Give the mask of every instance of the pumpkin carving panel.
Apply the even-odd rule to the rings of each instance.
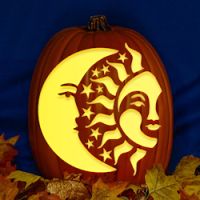
[[[71,173],[82,173],[85,179],[93,179],[100,177],[110,181],[121,180],[126,180],[136,183],[144,182],[144,173],[155,164],[162,164],[165,170],[169,161],[172,143],[172,100],[168,80],[162,64],[156,52],[146,40],[137,33],[129,29],[118,27],[109,27],[104,18],[96,17],[90,22],[89,31],[83,28],[77,28],[67,29],[59,33],[52,39],[40,58],[33,78],[30,96],[29,123],[30,139],[34,155],[41,171],[48,177],[60,177],[64,171]]]

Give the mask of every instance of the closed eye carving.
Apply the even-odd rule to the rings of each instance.
[[[145,106],[145,97],[141,94],[136,93],[138,94],[134,94],[131,96],[131,100],[130,105],[134,105],[138,107]]]
[[[141,101],[134,101],[136,102],[131,102],[130,105],[134,105],[138,107],[145,106],[145,104]]]

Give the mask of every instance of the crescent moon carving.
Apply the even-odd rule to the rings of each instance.
[[[99,160],[89,153],[83,145],[80,140],[78,136],[78,132],[74,128],[77,126],[75,120],[79,115],[77,107],[73,95],[67,98],[62,95],[58,95],[58,93],[62,93],[64,90],[64,88],[59,86],[66,82],[71,83],[78,85],[81,79],[91,66],[101,59],[116,53],[118,52],[118,50],[106,48],[90,48],[92,49],[83,50],[73,54],[62,61],[57,65],[49,75],[45,81],[41,90],[39,98],[38,107],[38,115],[40,127],[46,141],[52,150],[63,160],[70,165],[76,168],[86,171],[101,173],[110,172],[116,171],[116,169]]]

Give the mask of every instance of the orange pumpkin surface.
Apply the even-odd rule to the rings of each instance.
[[[95,181],[99,176],[106,181],[126,180],[135,183],[143,183],[146,171],[156,164],[160,164],[166,169],[170,158],[173,135],[173,116],[171,92],[166,72],[160,59],[153,47],[139,34],[131,29],[115,26],[109,26],[103,16],[92,17],[87,29],[86,27],[79,27],[64,29],[53,37],[42,52],[33,76],[30,92],[29,109],[29,135],[33,153],[39,168],[45,177],[63,177],[63,172],[72,173],[81,173],[85,180]]]

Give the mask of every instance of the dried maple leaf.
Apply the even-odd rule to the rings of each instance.
[[[189,196],[193,196],[197,198],[198,199],[200,199],[200,177],[197,178],[199,179],[195,178],[192,181],[192,178],[186,181],[182,182],[181,187],[182,185],[182,190],[184,190],[185,194]]]
[[[179,199],[179,195],[177,191],[179,190],[179,185],[174,176],[166,176],[163,169],[159,166],[158,166],[148,171],[145,177],[146,183],[148,187],[149,191],[149,193],[154,199],[155,200],[164,200],[168,199],[173,200],[177,200]]]
[[[193,199],[191,198],[196,199],[194,198],[200,199],[200,175],[196,176],[195,173],[196,168],[199,166],[200,166],[200,158],[199,158],[192,156],[187,156],[183,157],[177,166],[175,171],[174,174],[177,180],[180,183],[182,191],[184,191],[184,194],[187,195],[188,198]]]
[[[26,183],[25,188],[29,187],[28,186],[42,178],[41,176],[38,176],[34,174],[25,172],[18,170],[17,170],[13,172],[7,177],[11,179],[12,179],[17,182],[17,181],[21,181]]]
[[[54,195],[49,194],[45,191],[43,192],[41,192],[37,194],[33,195],[28,198],[28,200],[60,200],[60,198],[56,195],[52,194]]]
[[[180,200],[199,200],[199,198],[195,195],[194,194],[190,195],[186,194],[184,190],[180,190]]]
[[[33,183],[26,188],[25,187],[26,183],[24,182],[19,181],[17,182],[19,190],[20,190],[17,196],[16,197],[17,200],[27,200],[30,196],[35,195],[39,193],[44,192],[46,189],[46,182],[45,182],[40,179],[39,180]],[[23,183],[25,184],[21,186],[21,187],[19,186]]]
[[[174,174],[177,178],[178,180],[182,180],[187,179],[191,177],[193,178],[198,176],[195,176],[195,171],[198,166],[200,166],[200,158],[199,158],[192,156],[186,156],[184,157],[183,157],[177,166],[175,170]]]
[[[91,200],[122,200],[122,198],[118,197],[126,188],[127,184],[128,183],[124,182],[115,183],[105,184],[100,178],[94,185],[93,183],[92,190],[92,196]]]
[[[10,182],[12,181],[6,178],[7,177],[0,176],[0,200],[14,200],[18,192],[18,190],[17,183]]]
[[[66,200],[64,199],[73,200],[84,200],[89,199],[90,195],[87,188],[81,181],[73,180],[62,180],[54,179],[50,181],[47,186],[47,192],[49,192],[51,194],[55,194],[59,196],[61,200]]]
[[[3,134],[1,135],[0,136],[0,174],[6,176],[11,172],[15,170],[16,169],[15,167],[12,163],[13,158],[17,155],[17,151],[13,146],[17,141],[19,137],[20,136],[16,136],[11,138],[7,140],[6,141]]]
[[[11,144],[13,146],[16,144],[19,139],[19,135],[12,137],[6,140],[7,145],[8,144]]]

